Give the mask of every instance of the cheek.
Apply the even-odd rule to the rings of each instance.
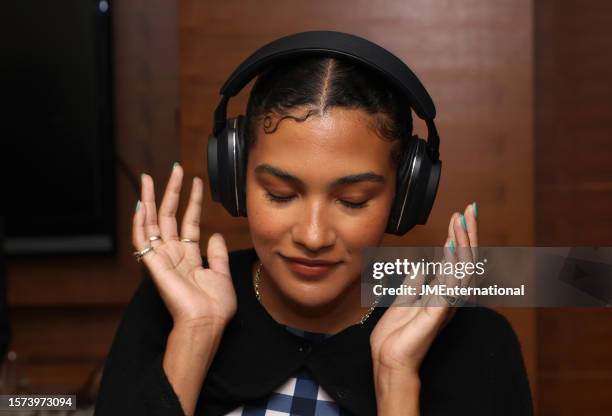
[[[382,242],[387,224],[391,206],[393,200],[394,194],[386,191],[371,207],[365,208],[364,214],[351,216],[344,215],[337,221],[339,233],[344,237],[345,242],[349,245],[348,249],[353,252],[360,252],[365,246],[378,246]]]
[[[247,216],[252,239],[262,243],[277,240],[283,233],[287,231],[289,225],[285,215],[282,214],[282,210],[276,208],[269,202],[265,196],[265,191],[258,187],[249,187],[247,190]]]
[[[383,239],[388,217],[388,209],[382,206],[376,209],[372,208],[370,211],[363,215],[359,215],[352,217],[344,216],[344,219],[336,221],[338,234],[342,237],[349,251],[358,252],[363,248],[367,246],[378,246]]]

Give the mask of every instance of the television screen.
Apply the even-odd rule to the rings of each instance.
[[[115,214],[114,145],[112,123],[112,83],[110,53],[110,7],[108,1],[66,0],[51,2],[36,0],[21,0],[2,4],[5,36],[1,38],[3,97],[2,148],[5,189],[1,214],[5,217],[6,233],[4,248],[7,254],[96,253],[113,253],[115,244]]]

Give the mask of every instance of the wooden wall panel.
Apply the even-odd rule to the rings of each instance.
[[[80,307],[20,307],[11,309],[11,317],[14,322],[19,323],[19,331],[14,332],[12,348],[19,356],[29,360],[94,360],[107,355],[110,340],[113,336],[117,325],[123,313],[123,307]]]
[[[218,91],[229,74],[249,55],[264,44],[281,36],[300,31],[325,29],[350,32],[371,39],[402,58],[421,79],[434,99],[438,111],[437,124],[441,137],[441,155],[443,171],[437,200],[427,225],[417,227],[402,238],[388,236],[384,245],[440,245],[444,243],[451,214],[475,200],[479,203],[480,244],[484,246],[507,245],[532,245],[534,236],[533,197],[533,93],[532,2],[528,0],[485,1],[477,0],[459,2],[342,0],[333,2],[317,0],[307,2],[263,0],[240,1],[228,0],[215,6],[196,0],[183,0],[179,10],[180,56],[181,143],[185,166],[189,174],[207,176],[203,158],[212,123],[212,113],[218,102]],[[231,217],[207,195],[203,223],[205,236],[221,230],[231,250],[251,246],[247,219]],[[535,323],[533,310],[502,310],[512,322],[521,340],[532,385],[535,391]],[[249,87],[230,103],[230,116],[244,112]],[[424,123],[415,120],[416,129],[422,136],[425,132]]]
[[[612,3],[601,0],[584,3],[568,0],[545,0],[535,2],[535,67],[536,121],[535,125],[536,189],[536,242],[540,245],[575,246],[612,245],[612,130],[612,71]],[[596,416],[609,414],[612,407],[612,324],[612,310],[608,309],[540,309],[537,314],[538,346],[538,384],[540,388],[540,414],[557,416],[585,414]]]

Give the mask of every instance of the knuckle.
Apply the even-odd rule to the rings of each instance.
[[[148,223],[150,224],[145,224],[147,232],[155,232],[159,231],[159,225],[156,223]]]
[[[189,218],[184,220],[186,226],[197,227],[199,226],[199,222],[198,220],[193,218]]]

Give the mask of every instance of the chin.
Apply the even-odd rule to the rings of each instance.
[[[347,292],[348,287],[338,285],[337,277],[332,274],[322,279],[309,281],[296,276],[288,270],[283,273],[286,276],[281,285],[281,289],[286,297],[290,299],[294,303],[307,308],[315,308],[322,307],[331,303],[336,302]]]
[[[298,287],[294,287],[290,292],[285,294],[292,302],[305,308],[311,308],[315,309],[329,304],[335,301],[339,297],[329,293],[321,293],[321,290],[304,290]]]

